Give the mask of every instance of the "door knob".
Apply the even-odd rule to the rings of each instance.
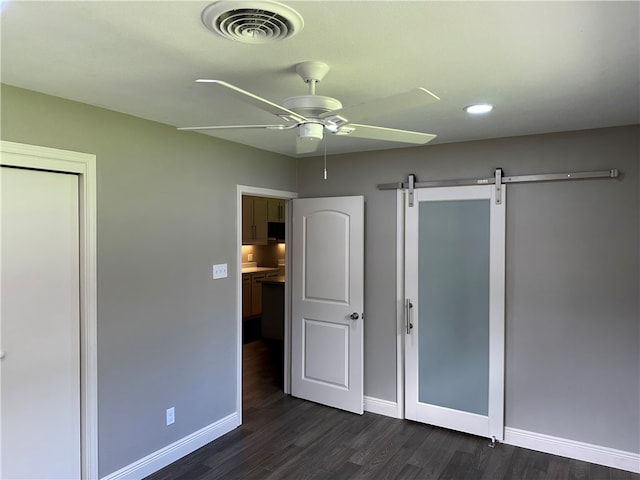
[[[0,351],[0,360],[4,359],[6,355],[7,354],[3,351]]]
[[[359,314],[355,312],[350,315],[350,319],[355,320],[359,319]]]

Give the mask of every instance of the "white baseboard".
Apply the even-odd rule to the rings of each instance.
[[[368,412],[382,415],[395,418],[402,418],[400,414],[397,402],[388,401],[372,397],[364,396],[364,410]]]
[[[157,451],[125,467],[102,478],[102,480],[139,480],[155,472],[236,428],[240,425],[239,416],[236,412]]]
[[[640,454],[618,450],[610,448],[551,436],[517,429],[506,426],[505,431],[504,443],[533,450],[611,467],[636,473],[640,473]]]

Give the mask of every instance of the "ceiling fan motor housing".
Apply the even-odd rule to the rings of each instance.
[[[308,118],[319,118],[320,115],[324,113],[342,108],[342,103],[336,99],[327,96],[309,95],[304,95],[300,96],[290,97],[283,101],[283,106],[288,109]]]

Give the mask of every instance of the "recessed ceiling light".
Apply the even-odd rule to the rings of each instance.
[[[482,114],[487,113],[493,110],[493,105],[489,104],[475,104],[464,107],[464,111],[465,111],[470,114]]]

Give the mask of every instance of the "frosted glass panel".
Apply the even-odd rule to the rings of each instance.
[[[489,200],[419,202],[419,329],[418,396],[420,402],[488,416],[489,344],[489,221],[490,209]]]

